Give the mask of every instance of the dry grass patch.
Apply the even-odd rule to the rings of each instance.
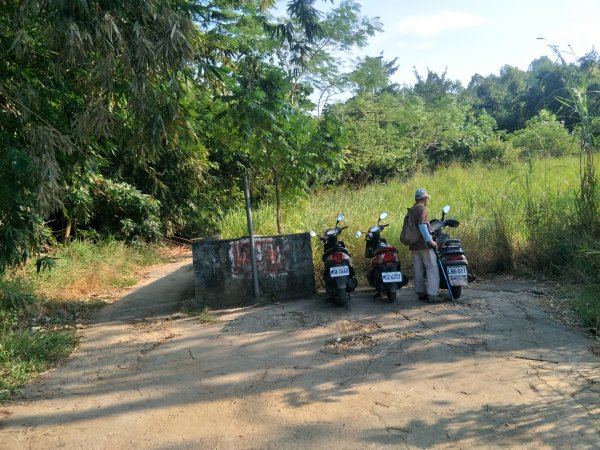
[[[403,339],[410,339],[416,336],[417,334],[416,332],[407,330],[402,331],[396,332],[394,334],[396,338]]]
[[[330,340],[325,343],[325,351],[335,353],[353,349],[366,349],[370,348],[376,344],[376,341],[371,336],[364,334],[360,334],[358,335],[339,337]]]
[[[381,327],[378,323],[371,321],[366,320],[362,321],[348,320],[344,320],[335,327],[337,331],[343,334],[350,334],[348,333],[357,334],[364,334],[372,332],[381,329]]]
[[[56,266],[52,269],[35,275],[32,268],[28,268],[31,277],[36,280],[36,291],[39,297],[60,301],[69,301],[100,297],[106,299],[114,298],[121,289],[135,284],[141,276],[142,272],[152,265],[168,260],[168,256],[163,256],[163,252],[172,255],[165,247],[153,246],[138,248],[133,248],[117,242],[94,244],[83,242],[75,242],[66,246],[56,249],[52,256],[56,258]]]

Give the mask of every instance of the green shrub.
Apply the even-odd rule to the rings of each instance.
[[[511,142],[514,147],[520,150],[521,156],[525,156],[536,155],[548,157],[558,157],[577,153],[577,142],[575,138],[569,134],[568,130],[562,123],[557,120],[555,115],[543,109],[538,115],[527,122],[527,127],[512,134]]]
[[[30,282],[23,278],[8,278],[4,276],[0,276],[0,311],[21,311],[26,310],[34,304],[36,299],[34,288]]]
[[[471,154],[473,160],[482,162],[488,164],[505,164],[515,159],[516,154],[515,150],[509,142],[503,141],[497,138],[492,138],[478,145],[472,149]]]
[[[126,183],[117,183],[106,178],[97,182],[94,192],[94,214],[91,222],[92,228],[97,229],[104,236],[112,235],[129,243],[137,241],[156,241],[161,237],[160,204],[157,200],[150,196],[142,193],[134,187]]]

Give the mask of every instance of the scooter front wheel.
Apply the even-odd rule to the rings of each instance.
[[[453,298],[456,299],[460,298],[461,296],[462,291],[462,287],[460,286],[451,286],[451,290]]]

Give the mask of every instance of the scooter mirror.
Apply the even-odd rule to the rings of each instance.
[[[361,231],[356,231],[355,236],[355,238],[360,238],[362,234]]]
[[[344,220],[345,216],[343,213],[340,213],[337,217],[337,221],[340,222]]]
[[[387,212],[382,212],[379,216],[379,220],[384,220],[386,219],[388,215]]]
[[[445,215],[446,214],[451,210],[450,205],[447,205],[443,207],[442,211]]]
[[[315,237],[317,236],[317,233],[314,231],[312,230],[309,232],[310,236]]]

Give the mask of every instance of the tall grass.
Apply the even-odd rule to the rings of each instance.
[[[553,276],[570,276],[575,282],[599,275],[597,262],[592,262],[589,250],[599,250],[597,236],[585,236],[573,231],[571,220],[577,214],[577,194],[579,186],[579,160],[575,157],[557,159],[533,159],[517,162],[505,167],[490,167],[480,164],[462,166],[458,164],[429,173],[418,173],[408,180],[392,180],[386,183],[373,184],[356,190],[345,187],[336,187],[317,192],[302,201],[285,205],[283,215],[285,232],[320,231],[335,224],[335,216],[340,212],[345,213],[348,230],[342,236],[357,265],[364,264],[364,242],[353,237],[355,230],[365,231],[376,223],[380,212],[388,211],[390,227],[385,230],[384,235],[390,243],[399,247],[404,265],[410,260],[407,249],[398,241],[405,210],[412,205],[416,187],[426,187],[430,194],[430,218],[439,217],[443,206],[449,204],[452,208],[449,216],[459,220],[461,225],[449,233],[461,239],[475,273],[483,274],[504,271],[526,274],[534,271]],[[274,208],[269,203],[256,208],[253,214],[255,233],[265,235],[276,233]],[[221,234],[227,239],[247,235],[245,212],[241,209],[226,216]],[[319,248],[313,247],[315,265],[320,268]],[[588,253],[578,253],[584,246]]]
[[[55,300],[80,300],[96,293],[128,286],[137,282],[136,273],[143,267],[163,261],[156,248],[152,246],[136,247],[130,247],[121,242],[113,241],[107,241],[96,244],[84,241],[75,241],[67,245],[55,249],[52,255],[56,260],[56,268],[44,271],[39,274],[34,274],[34,266],[30,265],[20,274],[36,281],[37,296]]]

